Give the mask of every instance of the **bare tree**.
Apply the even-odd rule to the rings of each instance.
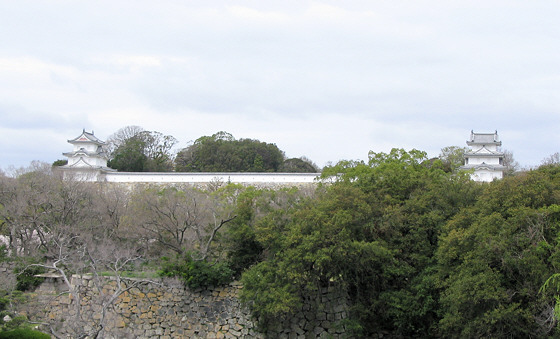
[[[560,164],[560,153],[558,152],[555,153],[547,157],[541,161],[541,165],[556,165]]]
[[[114,305],[117,298],[125,292],[144,284],[160,284],[151,280],[127,278],[123,276],[124,272],[133,269],[135,264],[143,258],[142,253],[133,245],[116,240],[110,237],[98,238],[94,234],[86,232],[74,233],[69,230],[65,235],[61,234],[52,243],[56,245],[52,248],[53,252],[56,246],[57,252],[51,263],[28,265],[43,267],[58,275],[62,281],[66,289],[53,298],[61,298],[70,296],[71,303],[65,319],[66,325],[62,331],[47,319],[38,322],[49,328],[50,332],[57,338],[65,338],[69,335],[73,338],[104,338],[105,330],[111,312],[116,312]],[[112,290],[107,289],[107,279],[100,275],[105,272],[109,272],[111,281],[114,281]],[[81,279],[82,283],[77,283],[72,279]],[[84,280],[92,283],[83,284]]]
[[[177,144],[178,140],[172,136],[163,134],[159,132],[148,132],[144,131],[141,135],[146,144],[145,153],[150,163],[147,167],[156,169],[163,168],[172,169],[172,165],[174,157],[174,153],[172,151],[173,147]]]
[[[0,220],[2,220],[2,231],[9,240],[10,251],[13,256],[39,256],[43,259],[42,263],[30,265],[43,267],[60,276],[66,288],[57,298],[71,295],[71,310],[66,320],[66,333],[58,333],[52,323],[46,322],[54,336],[62,338],[68,335],[74,338],[102,338],[109,313],[113,311],[113,305],[118,296],[140,284],[153,283],[147,280],[130,279],[123,277],[123,272],[133,269],[135,264],[144,258],[145,249],[135,242],[119,236],[120,221],[126,210],[129,197],[116,187],[106,187],[80,181],[62,180],[62,177],[48,170],[42,170],[40,165],[28,170],[21,170],[13,177],[0,176]],[[84,301],[84,290],[82,285],[72,283],[72,275],[82,276],[87,275],[91,277],[90,287],[95,290],[91,297],[92,306]],[[109,291],[102,287],[106,284],[101,276],[101,272],[109,272],[115,283],[113,289]]]
[[[115,233],[119,236],[124,236],[124,234],[119,233],[123,216],[125,216],[128,209],[130,198],[130,191],[124,187],[116,184],[100,184],[97,189],[92,206],[91,206],[99,225],[105,228],[105,232],[111,233],[111,234]]]
[[[127,126],[120,129],[116,132],[107,138],[107,147],[106,145],[107,154],[111,154],[120,146],[124,144],[127,140],[135,137],[144,131],[143,127],[137,126]]]
[[[520,164],[514,159],[513,152],[507,150],[503,150],[504,156],[502,164],[506,167],[505,173],[503,174],[508,175],[512,175],[517,171],[520,169]]]
[[[14,255],[32,255],[34,250],[46,241],[44,235],[48,232],[47,228],[51,225],[51,218],[55,216],[52,212],[57,204],[58,197],[53,193],[58,190],[57,179],[49,173],[38,171],[21,172],[16,178],[5,178],[2,182],[0,201],[0,215],[6,226],[5,228],[8,234],[10,252]]]
[[[176,188],[151,188],[138,191],[132,199],[129,214],[126,220],[129,229],[136,227],[140,228],[145,241],[155,240],[162,246],[178,254],[182,254],[187,251],[197,251],[200,255],[199,260],[203,260],[208,256],[211,245],[217,233],[223,225],[235,218],[233,214],[235,198],[237,193],[226,187],[211,193],[201,191],[192,187],[185,187]]]

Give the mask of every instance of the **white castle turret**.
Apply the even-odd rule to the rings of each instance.
[[[502,144],[498,137],[497,130],[493,133],[475,133],[471,130],[471,135],[469,140],[467,140],[467,144],[471,149],[470,151],[465,153],[465,164],[460,168],[468,170],[473,170],[472,179],[476,181],[487,182],[493,181],[495,179],[501,179],[506,168],[503,164],[504,154],[500,148]]]
[[[116,171],[107,167],[107,163],[108,157],[103,147],[107,144],[105,142],[95,137],[93,131],[91,133],[84,131],[77,137],[68,141],[68,143],[72,144],[74,147],[72,152],[63,153],[64,156],[68,157],[68,164],[60,168],[64,171],[65,175],[70,175],[79,176],[81,179],[96,180],[102,172]]]

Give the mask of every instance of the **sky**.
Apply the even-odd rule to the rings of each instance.
[[[176,137],[178,150],[200,137],[225,130],[237,138],[249,138],[276,144],[289,157],[306,156],[321,167],[342,160],[367,160],[368,152],[388,152],[393,148],[418,149],[435,158],[445,146],[465,146],[471,132],[493,132],[497,130],[505,150],[510,151],[523,168],[537,167],[543,159],[560,150],[560,1],[473,0],[409,1],[319,1],[118,0],[80,1],[68,0],[0,1],[0,169],[26,167],[34,160],[51,163],[73,148],[66,140],[76,138],[84,128],[104,140],[123,127],[132,125]]]

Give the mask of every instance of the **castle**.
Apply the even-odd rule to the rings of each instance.
[[[495,179],[501,179],[506,168],[504,165],[504,153],[500,151],[501,142],[498,137],[497,130],[493,133],[476,133],[471,130],[471,135],[466,144],[472,149],[465,153],[465,162],[461,169],[468,170],[474,170],[472,177],[473,180],[483,182],[489,182]]]
[[[68,141],[74,147],[72,152],[63,153],[68,159],[68,164],[61,167],[65,178],[73,178],[84,181],[126,183],[181,183],[206,185],[214,182],[225,183],[237,183],[247,185],[270,186],[289,186],[314,183],[321,173],[190,173],[168,172],[119,172],[107,166],[108,156],[105,152],[104,147],[106,143],[96,137],[93,132],[89,133],[84,130],[79,136]],[[495,179],[501,179],[506,168],[503,164],[504,154],[500,149],[501,143],[498,137],[497,131],[493,133],[476,133],[472,132],[467,144],[472,149],[465,153],[465,162],[461,169],[468,170],[473,170],[472,179],[476,181],[489,182]]]
[[[247,172],[239,173],[199,173],[159,172],[119,172],[106,166],[108,157],[104,150],[106,143],[96,137],[93,132],[89,133],[84,130],[79,136],[67,141],[74,146],[72,152],[63,153],[68,159],[68,164],[60,167],[65,178],[71,178],[83,181],[123,183],[160,183],[173,184],[182,183],[196,185],[207,185],[213,183],[236,183],[244,185],[267,186],[295,186],[309,184],[313,184],[321,173],[270,173],[266,172],[252,173]]]

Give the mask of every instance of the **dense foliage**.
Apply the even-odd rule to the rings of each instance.
[[[175,157],[173,148],[178,142],[173,136],[167,135],[154,131],[146,131],[138,126],[127,126],[119,130],[109,137],[107,141],[106,150],[109,156],[108,166],[119,171],[138,172],[168,172],[174,170],[178,172],[288,172],[311,173],[319,172],[317,166],[310,160],[305,157],[285,159],[284,153],[274,144],[252,139],[241,139],[237,140],[230,134],[226,132],[219,132],[211,136],[203,136],[199,138],[191,145],[180,150]],[[60,166],[66,163],[62,160],[54,161],[53,166]]]
[[[37,263],[35,260],[25,260],[25,261],[18,263],[14,269],[14,273],[16,274],[16,284],[15,288],[20,291],[25,291],[32,290],[41,284],[45,279],[40,277],[35,276],[42,273],[45,273],[45,269],[41,267],[35,266],[29,266],[30,264]]]
[[[200,288],[212,286],[217,286],[227,284],[233,280],[233,272],[228,266],[228,262],[210,262],[203,260],[195,260],[190,253],[185,253],[184,255],[173,258],[163,257],[161,268],[158,275],[165,277],[177,277],[181,279],[185,285],[191,288]]]
[[[30,329],[24,328],[20,328],[16,329],[2,332],[0,332],[0,339],[49,339],[52,337],[45,333],[38,331]]]
[[[304,157],[300,158],[291,158],[284,160],[281,166],[279,167],[278,172],[289,173],[315,173],[320,172],[317,166],[309,160]]]
[[[6,292],[0,290],[0,338],[35,339],[49,339],[50,335],[31,329],[32,325],[30,324],[25,316],[15,314],[9,310],[11,304],[17,303],[17,299],[21,299],[20,295],[17,291],[9,294]]]
[[[368,162],[344,161],[323,170],[322,183],[315,187],[268,189],[213,183],[205,190],[188,187],[140,187],[128,192],[64,181],[51,174],[35,171],[0,180],[0,225],[9,242],[4,256],[42,257],[45,262],[59,260],[57,253],[64,253],[64,268],[70,272],[87,272],[96,264],[109,260],[107,253],[113,255],[114,274],[139,257],[165,276],[178,276],[191,288],[228,283],[233,277],[243,282],[241,297],[263,327],[296,312],[306,298],[315,297],[326,286],[340,289],[349,296],[349,318],[341,323],[352,337],[456,337],[529,337],[560,337],[560,165],[552,163],[489,183],[477,183],[470,180],[468,174],[458,171],[453,155],[460,150],[450,148],[442,160],[428,160],[424,151],[395,149],[388,153],[370,153]],[[233,141],[226,135],[216,135],[209,144]],[[174,259],[159,260],[163,256]]]
[[[236,140],[231,134],[224,132],[219,132],[211,136],[205,136],[198,139],[190,146],[180,151],[177,155],[175,162],[176,171],[181,172],[274,172],[278,170],[284,159],[284,153],[274,144],[266,143],[251,139],[242,139]]]
[[[242,230],[261,252],[252,254],[254,264],[243,273],[243,299],[263,322],[287,316],[300,305],[304,297],[317,292],[321,286],[336,285],[346,290],[351,300],[351,317],[346,324],[358,336],[368,337],[380,332],[405,337],[542,337],[556,334],[553,291],[538,292],[545,280],[558,270],[560,210],[560,167],[545,167],[488,184],[473,183],[466,175],[451,173],[443,162],[428,162],[423,152],[394,149],[391,153],[371,153],[369,162],[343,162],[324,171],[324,179],[336,180],[315,196],[251,221],[252,228]]]
[[[129,126],[118,131],[109,138],[110,159],[107,166],[120,171],[137,172],[164,172],[173,170],[173,155],[171,150],[178,141],[172,136],[168,135],[164,135],[159,132],[151,131],[144,131],[141,127]]]

